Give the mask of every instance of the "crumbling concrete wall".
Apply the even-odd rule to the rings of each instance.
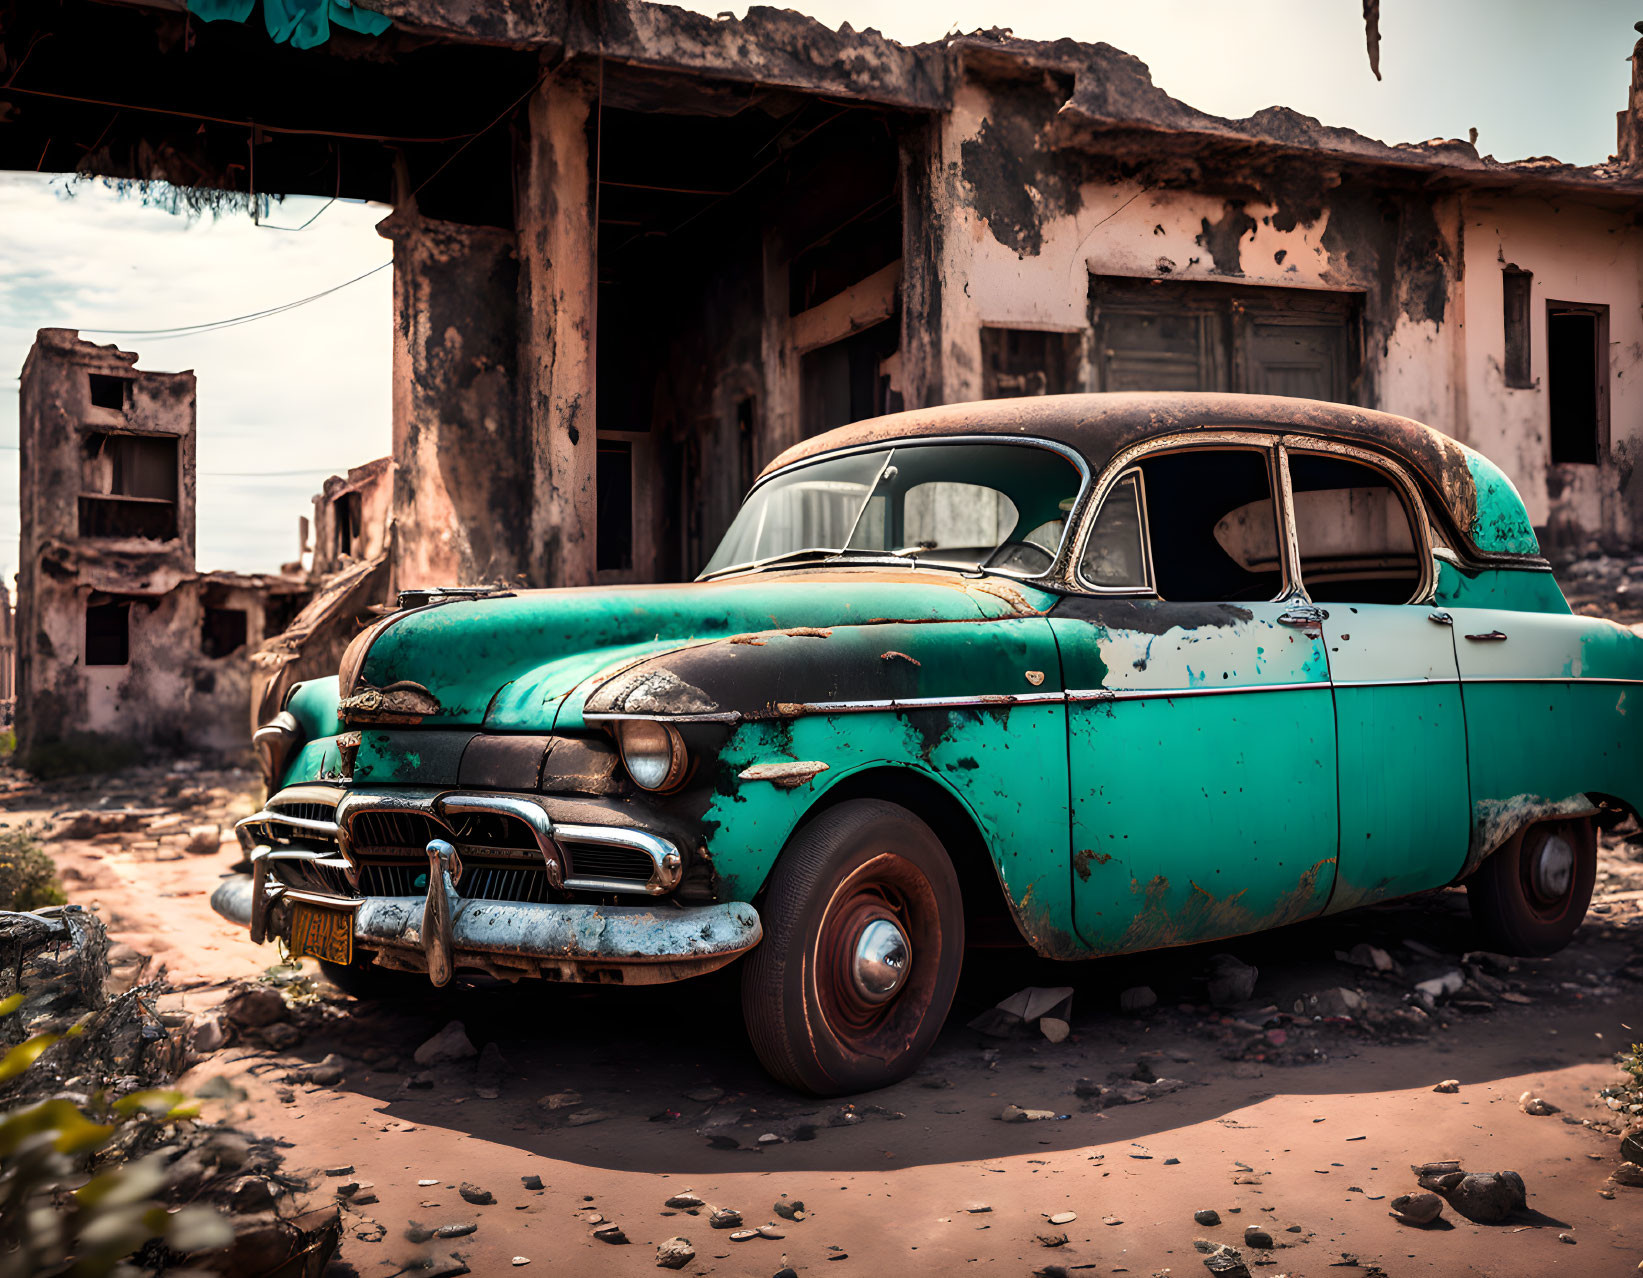
[[[309,576],[318,581],[354,563],[378,558],[389,551],[395,470],[392,458],[383,457],[350,469],[345,476],[329,476],[313,499],[314,516],[312,522],[313,552]]]
[[[1609,548],[1636,544],[1643,531],[1643,268],[1643,232],[1632,213],[1595,208],[1575,201],[1517,196],[1502,192],[1470,194],[1465,201],[1465,360],[1460,370],[1466,402],[1467,440],[1502,466],[1520,490],[1535,525],[1556,545],[1579,548],[1594,540]],[[1549,438],[1547,302],[1606,306],[1609,447],[1596,464],[1552,465]],[[1509,386],[1504,368],[1503,268],[1510,265],[1532,274],[1529,311],[1530,385]]]
[[[192,373],[155,373],[136,369],[136,355],[82,341],[70,330],[42,330],[25,364],[21,384],[21,551],[17,619],[19,756],[25,761],[61,768],[153,751],[237,757],[248,750],[249,648],[263,636],[268,594],[297,588],[295,582],[225,573],[198,574],[194,562],[195,377]]]

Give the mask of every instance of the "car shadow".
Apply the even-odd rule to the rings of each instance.
[[[384,1115],[577,1164],[627,1171],[693,1173],[743,1169],[844,1171],[976,1160],[1128,1142],[1143,1150],[1130,1156],[1167,1158],[1169,1132],[1231,1115],[1273,1094],[1325,1096],[1429,1087],[1454,1072],[1469,1085],[1605,1059],[1609,1049],[1592,1034],[1614,1022],[1601,989],[1636,951],[1632,930],[1596,916],[1567,950],[1547,960],[1522,960],[1508,978],[1530,1002],[1411,1013],[1413,982],[1456,967],[1477,941],[1461,893],[1446,891],[1233,941],[1078,963],[1048,962],[1024,950],[972,950],[951,1015],[931,1055],[911,1078],[873,1093],[823,1099],[794,1094],[763,1074],[742,1032],[735,970],[677,985],[623,988],[463,982],[438,991],[414,982],[403,999],[345,1005],[347,1016],[325,1019],[305,1041],[300,1054],[316,1061],[332,1051],[351,1061],[342,1087],[376,1101]],[[966,1024],[1005,996],[1032,985],[1073,988],[1072,1037],[1059,1045],[1026,1028],[1007,1038],[987,1037]],[[1253,998],[1235,1008],[1210,1008],[1205,997],[1208,959],[1227,952],[1260,969]],[[453,1019],[486,1055],[423,1069],[411,1060],[416,1048]],[[1318,1020],[1294,1011],[1298,998],[1335,987],[1360,988],[1370,1004],[1357,1019]],[[1383,948],[1400,965],[1381,975],[1336,957],[1362,942]],[[1157,992],[1158,1006],[1139,1016],[1119,1011],[1118,992],[1144,984]],[[1056,1113],[1046,1121],[1002,1122],[1007,1104]],[[1139,1079],[1151,1099],[1121,1104],[1102,1085],[1132,1097]],[[1577,1000],[1563,985],[1589,985],[1594,996]]]

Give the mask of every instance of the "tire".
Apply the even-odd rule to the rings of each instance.
[[[1585,917],[1595,885],[1597,853],[1596,826],[1590,819],[1541,822],[1530,826],[1489,857],[1466,882],[1470,910],[1489,947],[1508,954],[1529,957],[1551,955],[1567,945]]]
[[[761,910],[765,937],[744,963],[741,1001],[748,1035],[761,1064],[776,1080],[814,1095],[836,1095],[884,1087],[909,1075],[929,1051],[951,1006],[963,959],[964,921],[960,888],[952,863],[932,830],[904,807],[877,800],[853,800],[828,809],[793,834],[769,878]],[[870,929],[885,962],[858,975],[857,946]],[[885,987],[871,992],[862,982],[879,981]],[[897,930],[905,943],[896,962]]]
[[[420,980],[426,985],[426,979],[419,974],[386,969],[367,961],[357,961],[348,965],[316,959],[323,977],[340,991],[362,1002],[405,997],[413,992],[413,981]]]

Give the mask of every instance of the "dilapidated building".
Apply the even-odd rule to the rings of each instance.
[[[108,763],[149,751],[237,756],[246,750],[252,646],[268,631],[282,631],[307,583],[300,579],[195,570],[195,376],[138,370],[135,354],[84,341],[72,330],[44,329],[29,354],[21,378],[21,536],[16,617],[18,756],[51,767],[74,767],[74,753]]]
[[[774,9],[715,19],[637,0],[363,0],[390,21],[378,34],[316,26],[298,49],[273,43],[260,23],[202,22],[167,0],[2,0],[0,164],[169,181],[192,189],[358,196],[385,202],[395,277],[393,443],[386,588],[482,582],[576,585],[686,576],[698,570],[757,471],[782,448],[825,428],[897,407],[1085,389],[1230,389],[1325,397],[1410,414],[1486,451],[1512,474],[1549,546],[1643,544],[1643,388],[1643,245],[1638,70],[1611,163],[1497,162],[1459,139],[1391,146],[1277,107],[1237,121],[1199,112],[1155,87],[1144,65],[1112,47],[981,32],[914,47]]]

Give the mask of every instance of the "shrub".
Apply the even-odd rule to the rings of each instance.
[[[54,779],[68,776],[116,772],[141,762],[142,751],[131,742],[97,733],[75,732],[55,740],[35,744],[20,761],[27,770],[42,779]]]
[[[0,829],[0,910],[28,911],[51,905],[63,904],[66,899],[56,878],[54,861],[26,826]]]

